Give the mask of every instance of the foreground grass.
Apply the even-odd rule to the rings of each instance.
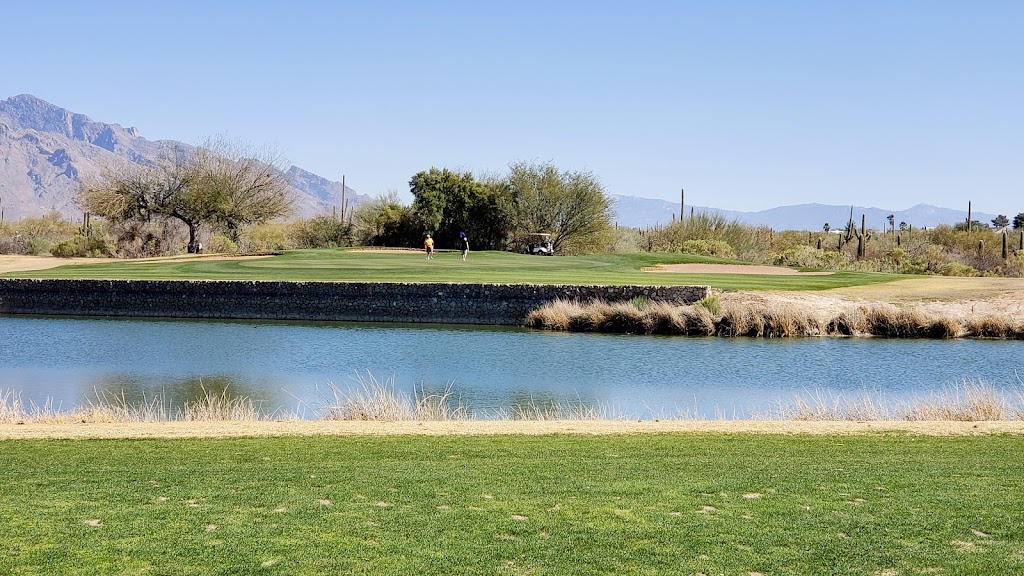
[[[7,441],[0,443],[0,574],[311,574],[334,573],[369,574],[721,574],[1004,574],[1024,572],[1024,439],[1018,437],[693,435],[616,436],[330,437],[176,440]]]
[[[419,251],[400,254],[321,249],[289,251],[281,255],[258,259],[236,260],[186,259],[162,262],[104,261],[93,264],[69,265],[51,269],[10,273],[2,276],[29,278],[155,279],[428,282],[582,284],[707,285],[723,289],[817,290],[895,281],[909,276],[863,272],[842,272],[821,276],[780,276],[756,275],[647,273],[640,269],[661,264],[688,263],[740,263],[732,261],[681,254],[655,253],[600,255],[569,257],[542,257],[500,252],[473,252],[468,262],[462,262],[458,253],[441,253],[427,262]]]

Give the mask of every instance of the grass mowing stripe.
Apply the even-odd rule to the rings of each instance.
[[[683,435],[500,437],[330,437],[200,440],[4,441],[0,447],[0,574],[266,573],[572,574],[719,573],[855,574],[928,572],[990,574],[1024,573],[1024,439],[1013,436],[940,438],[903,435],[826,437],[821,436]]]
[[[72,265],[43,270],[10,273],[2,276],[33,278],[166,279],[325,281],[436,282],[497,283],[695,285],[711,285],[717,288],[728,289],[818,290],[893,281],[910,276],[865,272],[842,272],[821,276],[779,276],[757,275],[649,273],[640,269],[660,264],[681,263],[736,263],[732,261],[690,255],[660,253],[622,254],[570,257],[541,257],[501,252],[475,252],[469,262],[462,262],[457,253],[441,254],[429,263],[417,252],[399,254],[320,249],[288,251],[281,255],[260,259],[238,260],[211,260],[189,259],[162,262],[100,261],[94,264]]]

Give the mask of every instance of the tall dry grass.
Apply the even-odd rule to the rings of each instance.
[[[937,392],[914,396],[890,402],[879,392],[865,392],[853,399],[844,395],[817,391],[795,396],[788,404],[779,406],[765,415],[769,418],[787,420],[840,421],[870,421],[891,420],[914,421],[1003,421],[1024,419],[1024,385],[1012,391],[1001,391],[985,381],[966,380],[960,383]]]
[[[704,304],[680,305],[663,302],[645,302],[642,307],[633,302],[616,302],[594,301],[586,303],[575,301],[557,300],[531,311],[525,323],[529,327],[565,331],[655,334],[739,336],[764,338],[830,336],[872,336],[888,338],[934,338],[985,337],[1024,338],[1024,325],[1015,325],[1012,320],[993,317],[964,327],[956,317],[942,315],[927,315],[915,309],[884,305],[866,305],[848,308],[829,318],[814,309],[790,304],[769,306],[761,303],[729,303],[721,306]]]
[[[231,396],[226,389],[218,393],[202,388],[202,396],[195,400],[185,402],[182,406],[172,407],[163,392],[151,397],[145,396],[140,400],[128,400],[123,391],[119,394],[104,390],[94,390],[92,397],[87,397],[84,404],[68,410],[62,410],[49,399],[41,405],[23,402],[20,394],[12,390],[0,391],[0,423],[139,423],[185,421],[254,421],[291,418],[295,416],[268,413],[260,408],[252,399],[246,396]]]
[[[451,385],[441,392],[430,392],[422,388],[414,389],[412,396],[395,388],[395,378],[380,379],[368,372],[366,376],[356,374],[353,386],[342,388],[331,382],[328,387],[328,396],[316,410],[321,419],[330,420],[387,421],[434,421],[463,420],[469,418],[469,407],[452,397]]]

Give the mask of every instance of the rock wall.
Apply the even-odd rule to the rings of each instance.
[[[555,299],[623,301],[643,295],[653,301],[692,303],[708,295],[711,289],[701,286],[588,286],[509,284],[370,283],[239,281],[50,280],[0,279],[0,314],[25,314],[146,317],[258,319],[521,325],[530,310]]]

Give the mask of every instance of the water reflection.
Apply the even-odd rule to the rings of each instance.
[[[368,370],[378,379],[393,379],[397,389],[411,395],[415,391],[448,395],[449,400],[484,415],[533,406],[543,410],[582,404],[629,417],[650,418],[686,415],[746,417],[789,400],[795,394],[818,390],[853,395],[871,389],[890,399],[949,386],[966,378],[983,379],[996,387],[1019,388],[1017,373],[1024,374],[1024,342],[836,339],[759,340],[550,333],[503,328],[235,321],[193,321],[0,317],[0,389],[21,390],[24,399],[41,403],[49,398],[64,409],[82,404],[100,391],[136,401],[162,394],[176,406],[200,398],[204,390],[251,398],[266,412],[281,411],[311,417],[340,390],[356,389]]]

